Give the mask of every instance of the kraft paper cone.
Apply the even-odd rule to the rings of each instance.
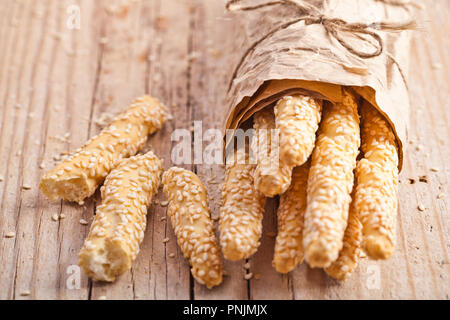
[[[232,78],[228,94],[228,102],[224,118],[224,129],[236,129],[257,111],[273,103],[283,96],[298,93],[305,93],[317,98],[336,103],[342,100],[342,86],[352,87],[355,92],[381,112],[392,127],[397,139],[399,154],[399,170],[402,166],[403,149],[406,145],[410,104],[406,82],[409,63],[410,30],[405,30],[393,32],[376,29],[377,25],[369,29],[381,37],[383,46],[381,54],[368,58],[359,57],[349,50],[320,23],[312,23],[302,20],[274,33],[256,46],[241,62],[240,66]],[[308,4],[314,4],[323,16],[341,19],[348,23],[370,23],[383,21],[387,24],[402,24],[411,20],[411,12],[404,6],[392,5],[378,0],[343,0],[299,1]],[[250,40],[247,48],[278,26],[286,22],[305,15],[314,15],[318,12],[300,12],[295,6],[283,5],[276,5],[251,11],[230,12],[230,15],[241,25],[239,37]],[[341,31],[338,37],[360,52],[373,52],[377,46],[369,44],[376,43],[370,35]],[[263,1],[245,1],[245,5],[265,3]]]

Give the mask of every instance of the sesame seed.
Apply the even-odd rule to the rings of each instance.
[[[14,238],[16,234],[15,232],[9,232],[5,234],[5,238]]]
[[[164,207],[168,205],[168,201],[161,201],[160,205]]]
[[[169,253],[169,257],[173,258],[174,256],[175,258],[175,253]]]
[[[52,217],[53,222],[54,221],[58,221],[59,220],[59,216],[56,214],[55,213]]]
[[[430,170],[433,172],[437,172],[440,170],[438,168],[432,167]]]
[[[88,221],[87,221],[84,219],[80,219],[79,222],[81,225],[88,225]]]
[[[170,242],[169,241],[170,239],[169,238],[165,238],[161,241],[164,243]]]
[[[443,198],[445,195],[444,193],[439,193],[437,197],[439,199]]]
[[[25,291],[22,291],[20,295],[23,296],[28,296],[32,293],[28,290],[23,290]]]
[[[425,207],[423,204],[419,204],[417,208],[418,208],[419,211],[425,211],[426,208]]]
[[[25,184],[21,187],[25,190],[30,190],[31,188],[31,186],[27,184]]]
[[[105,300],[108,298],[104,295],[102,295],[98,297],[98,300]]]

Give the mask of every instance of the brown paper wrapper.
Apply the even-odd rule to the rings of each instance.
[[[383,54],[370,58],[361,58],[351,53],[334,38],[330,36],[321,24],[308,24],[299,22],[275,33],[257,46],[244,60],[230,85],[225,113],[224,129],[236,129],[257,111],[275,102],[282,96],[297,93],[305,93],[315,97],[335,103],[342,101],[342,86],[352,87],[354,91],[382,113],[391,126],[397,138],[399,153],[399,169],[401,169],[404,149],[406,145],[410,104],[405,79],[408,73],[409,59],[410,31],[389,32],[376,31],[383,39]],[[402,7],[389,5],[376,0],[326,0],[312,2],[328,17],[340,18],[348,22],[400,22],[410,19],[410,13]],[[231,12],[231,17],[241,24],[240,33],[235,36],[246,40],[248,47],[274,27],[299,16],[289,6],[275,6],[248,12]],[[342,34],[358,50],[373,51],[374,47],[354,34],[346,33]]]

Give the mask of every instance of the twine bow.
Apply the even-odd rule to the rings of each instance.
[[[373,30],[388,31],[395,31],[410,30],[416,27],[415,21],[411,18],[403,22],[391,22],[351,23],[339,18],[328,17],[320,12],[318,8],[306,2],[299,0],[277,0],[251,6],[241,6],[242,0],[229,0],[226,5],[227,11],[251,11],[278,5],[291,6],[301,16],[281,25],[270,31],[250,46],[241,59],[236,68],[233,74],[229,89],[231,89],[231,85],[236,76],[238,71],[248,55],[262,42],[274,34],[289,27],[290,26],[304,20],[306,25],[315,24],[321,24],[324,28],[329,36],[334,38],[349,52],[357,57],[366,59],[378,56],[383,52],[384,47],[383,40],[379,34]],[[344,31],[355,35],[365,35],[376,41],[371,41],[361,36],[357,38],[370,43],[376,48],[371,52],[367,52],[356,49],[351,43],[347,42],[343,36]],[[400,6],[409,10],[408,6],[413,3],[409,1],[391,0],[376,0],[391,5]],[[306,16],[303,12],[307,12]]]

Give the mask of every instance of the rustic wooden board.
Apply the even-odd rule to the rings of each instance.
[[[260,249],[248,262],[255,278],[245,281],[244,262],[223,262],[227,274],[222,285],[210,291],[194,282],[189,273],[189,267],[176,244],[176,239],[166,215],[166,207],[154,204],[149,211],[146,234],[140,253],[131,270],[112,284],[93,283],[82,273],[79,284],[75,281],[77,256],[89,227],[79,223],[80,218],[91,222],[100,198],[96,195],[80,206],[62,202],[50,203],[37,190],[39,179],[61,153],[75,149],[102,129],[97,120],[102,114],[119,112],[133,97],[146,93],[157,96],[169,106],[174,117],[162,130],[150,138],[146,147],[164,158],[166,168],[171,167],[171,132],[178,128],[189,129],[195,120],[203,120],[203,129],[220,128],[222,120],[212,109],[223,105],[227,86],[229,65],[235,62],[234,48],[243,45],[227,37],[231,28],[237,28],[224,14],[223,1],[180,0],[100,1],[81,0],[47,1],[24,0],[18,1],[0,0],[0,141],[0,299],[96,299],[104,297],[114,299],[385,299],[393,298],[449,299],[450,292],[449,173],[450,144],[449,106],[450,96],[450,41],[447,33],[450,28],[450,3],[445,0],[426,0],[419,18],[421,28],[413,38],[410,83],[412,107],[409,144],[401,177],[397,251],[392,259],[380,263],[363,259],[355,274],[344,285],[329,279],[322,271],[302,265],[288,275],[279,275],[271,266],[274,238],[264,234]],[[218,217],[223,167],[194,164],[185,167],[198,173],[208,189],[213,217]],[[270,200],[265,208],[264,233],[276,231],[276,200]],[[80,8],[80,29],[70,29],[67,24],[72,4]],[[51,220],[54,214],[66,216],[58,221]],[[13,238],[5,238],[5,234],[12,231],[17,235]],[[418,181],[423,174],[427,176],[428,183]],[[416,208],[420,203],[426,208],[422,213]],[[164,195],[159,194],[157,200],[164,201]]]

